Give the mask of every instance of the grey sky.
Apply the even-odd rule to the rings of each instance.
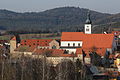
[[[45,10],[54,8],[59,7],[71,6],[75,6],[78,7],[78,6],[82,8],[86,8],[94,10],[101,12],[110,13],[120,13],[120,0],[0,0],[0,8],[2,9],[6,9],[19,12],[29,12],[27,11],[32,12],[30,11],[38,12],[43,11]]]

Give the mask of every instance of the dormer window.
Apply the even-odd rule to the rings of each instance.
[[[56,49],[56,46],[54,45],[53,44],[52,49]]]
[[[79,48],[80,47],[80,43],[78,43]]]

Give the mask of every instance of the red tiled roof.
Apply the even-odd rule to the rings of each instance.
[[[94,46],[100,48],[107,48],[105,47],[110,48],[112,47],[112,43],[114,38],[114,35],[112,34],[86,34],[79,32],[63,32],[62,34],[61,41],[83,41],[83,43],[82,47],[85,48],[90,48]]]
[[[82,36],[85,34],[82,32],[62,32],[61,41],[78,41],[82,40]]]
[[[36,46],[32,46],[30,47],[26,45],[21,45],[23,46],[19,46],[19,47],[15,49],[15,51],[24,52],[33,52],[36,48]]]
[[[26,40],[21,40],[21,43],[19,44],[23,45],[34,46],[49,46],[49,43],[54,39],[24,39]]]
[[[35,55],[40,55],[44,53],[46,51],[44,50],[49,50],[47,49],[36,49],[34,53],[32,54]]]
[[[114,59],[115,57],[115,55],[114,54],[111,54],[110,53],[109,58]]]
[[[50,52],[48,57],[73,57],[75,55],[71,54],[66,54],[65,53],[64,54],[65,50],[59,49],[36,49],[36,51],[32,54],[35,55],[41,55],[47,51],[49,51]]]
[[[106,50],[106,48],[98,48],[100,49],[96,49],[96,51],[95,51],[98,55],[103,56],[105,56]],[[91,49],[89,48],[90,49],[84,48],[83,51],[85,52],[86,56],[86,57],[90,57],[89,54],[89,53],[93,51],[91,47]],[[82,54],[82,48],[77,48],[76,53],[77,54]]]

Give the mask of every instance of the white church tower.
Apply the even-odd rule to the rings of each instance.
[[[85,34],[91,34],[92,32],[92,22],[90,18],[90,11],[88,11],[87,18],[86,22],[85,23],[84,30]]]

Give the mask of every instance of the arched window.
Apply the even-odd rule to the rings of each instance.
[[[54,45],[53,44],[52,49],[56,49],[56,46]]]
[[[68,48],[70,45],[70,43],[68,43]]]
[[[80,43],[78,43],[79,48],[80,47]]]
[[[75,43],[73,43],[73,46],[75,46]]]

